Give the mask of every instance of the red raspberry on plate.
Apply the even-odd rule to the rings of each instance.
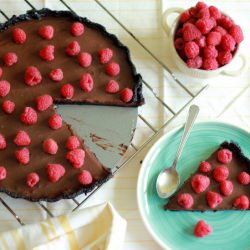
[[[198,29],[201,33],[202,34],[207,34],[215,25],[216,24],[214,19],[208,18],[206,19],[199,19],[195,24]]]
[[[201,33],[194,24],[190,23],[185,23],[183,27],[183,37],[184,41],[191,41],[197,39],[199,39],[201,37]]]
[[[133,97],[133,93],[132,89],[128,88],[124,88],[121,93],[120,95],[120,99],[124,102],[127,103],[131,101]]]
[[[231,162],[232,158],[232,152],[230,150],[226,149],[220,149],[217,154],[217,157],[218,161],[224,164],[227,164]]]
[[[26,40],[26,34],[24,30],[20,28],[14,28],[12,34],[13,41],[17,44],[23,44]]]
[[[5,179],[7,175],[7,171],[5,167],[4,166],[0,166],[0,181]]]
[[[37,114],[35,110],[33,108],[29,107],[25,107],[23,112],[21,113],[20,118],[21,122],[27,125],[32,125],[36,123],[37,123]]]
[[[248,185],[250,182],[250,175],[246,172],[244,171],[240,173],[237,177],[238,182],[243,185]]]
[[[220,51],[218,55],[217,60],[220,65],[225,65],[229,63],[232,59],[232,57],[233,57],[231,53],[227,51]]]
[[[185,42],[184,41],[182,38],[178,38],[174,41],[174,45],[177,51],[178,50],[182,50],[184,47]]]
[[[209,7],[210,17],[211,17],[215,19],[216,20],[220,18],[221,18],[221,13],[218,8],[214,7],[216,6],[211,6]]]
[[[226,29],[227,30],[228,30],[232,27],[234,23],[232,19],[230,17],[222,15],[220,19],[217,20],[218,25],[219,25]]]
[[[206,40],[207,45],[211,45],[216,46],[220,44],[222,36],[221,33],[213,31],[209,33],[208,34]]]
[[[9,100],[5,100],[2,104],[2,110],[7,114],[12,114],[14,111],[15,107],[15,103]]]
[[[206,45],[206,37],[204,36],[200,37],[199,39],[195,39],[195,43],[201,48],[204,48]]]
[[[198,69],[202,67],[203,61],[201,57],[199,56],[196,57],[192,59],[188,59],[186,63],[189,68],[193,68]]]
[[[61,88],[60,92],[62,97],[64,97],[66,99],[72,99],[72,98],[74,95],[74,87],[69,83],[65,84],[61,87]]]
[[[187,11],[182,12],[179,18],[179,22],[182,23],[186,23],[191,17],[189,10],[185,10]]]
[[[199,166],[199,171],[203,173],[207,173],[211,171],[212,167],[210,163],[206,161],[202,161]]]
[[[44,60],[50,62],[48,61],[53,61],[55,58],[54,54],[55,48],[55,46],[53,45],[47,45],[41,49],[39,53],[40,57]]]
[[[17,160],[20,164],[25,165],[29,163],[30,159],[30,153],[28,148],[25,147],[21,149],[16,151],[15,154],[15,156]]]
[[[199,174],[197,174],[192,178],[191,185],[192,187],[195,192],[198,193],[204,192],[208,187],[210,184],[210,180],[207,176]]]
[[[12,52],[8,52],[8,53],[4,55],[3,60],[6,66],[10,67],[15,64],[17,63],[18,59],[17,55],[16,54]]]
[[[0,66],[0,78],[1,78],[3,74],[3,70]]]
[[[84,75],[83,73],[80,79],[80,86],[83,91],[87,93],[91,92],[93,89],[94,84],[92,76],[88,73],[84,73]]]
[[[93,178],[90,172],[86,170],[83,170],[78,176],[78,180],[80,184],[84,185],[88,185],[92,183],[93,182]]]
[[[75,56],[79,54],[80,52],[80,48],[81,50],[79,43],[76,41],[74,41],[70,43],[67,47],[65,51],[66,51],[66,55],[67,54],[70,56]]]
[[[54,129],[55,130],[56,130],[62,127],[62,119],[60,115],[56,114],[55,114],[51,116],[48,122],[50,128]]]
[[[206,223],[204,220],[199,220],[201,221],[198,221],[194,229],[194,235],[199,238],[204,237],[210,234],[213,230],[211,226],[207,224]]]
[[[222,37],[221,42],[221,46],[223,50],[228,51],[233,51],[235,48],[236,43],[234,39],[231,35],[227,34],[223,36]]]
[[[40,71],[34,66],[30,66],[26,68],[25,75],[25,83],[30,86],[34,86],[38,84],[42,81],[42,77]]]
[[[29,186],[31,188],[35,186],[39,181],[40,179],[38,174],[34,172],[30,173],[29,173],[26,178],[26,182],[27,186]]]
[[[225,196],[229,196],[233,191],[233,185],[232,181],[227,180],[223,180],[225,181],[220,182],[220,189],[221,193]]]
[[[117,76],[120,72],[120,68],[119,64],[115,62],[112,62],[108,64],[105,69],[106,73],[111,76]]]
[[[79,63],[82,67],[86,68],[90,66],[92,62],[92,58],[91,54],[90,54],[86,52],[81,52],[79,55],[78,59]]]
[[[9,82],[5,80],[0,80],[0,97],[4,97],[8,95],[10,91],[10,87],[11,87]]]
[[[226,34],[227,34],[227,32],[224,28],[220,26],[216,26],[213,30],[215,32],[219,32],[222,36]]]
[[[70,30],[72,35],[75,36],[81,36],[84,32],[84,25],[82,23],[78,22],[74,22],[71,26],[71,29]]]
[[[219,65],[216,59],[214,58],[207,58],[203,60],[203,69],[208,70],[214,70],[218,68],[219,66]]]
[[[229,33],[233,38],[234,38],[235,42],[239,44],[240,43],[244,40],[244,36],[241,28],[239,25],[234,25],[230,28]]]
[[[223,199],[221,195],[219,193],[211,191],[208,191],[206,195],[206,197],[208,205],[211,209],[215,209],[218,205],[222,203]]]
[[[36,98],[36,107],[38,111],[44,111],[48,109],[53,103],[53,100],[51,96],[47,94],[40,96]]]
[[[61,81],[63,78],[63,73],[62,69],[58,68],[53,70],[52,70],[49,75],[50,79],[56,82]]]
[[[4,150],[7,146],[7,143],[5,137],[4,138],[3,134],[0,133],[0,150]]]
[[[70,151],[69,151],[66,156],[66,159],[71,163],[74,168],[81,168],[84,164],[85,155],[85,151],[82,149],[74,149]]]
[[[119,86],[118,82],[117,82],[114,80],[110,80],[106,85],[105,89],[107,93],[115,94],[116,93],[119,91]]]
[[[210,13],[208,7],[205,7],[203,8],[198,11],[197,18],[200,19],[205,18],[209,18],[210,17]]]
[[[80,142],[78,138],[75,136],[70,136],[67,140],[66,144],[66,148],[69,150],[73,150],[78,148],[80,146]]]
[[[14,139],[14,143],[18,146],[27,146],[31,144],[31,140],[27,132],[23,131],[24,130],[19,130],[16,135]]]
[[[187,57],[187,58],[191,58],[192,59],[198,56],[200,51],[199,50],[199,46],[193,41],[185,43],[184,48],[185,53]]]
[[[54,183],[58,181],[59,181],[60,178],[64,176],[65,172],[65,168],[62,165],[58,164],[48,164],[47,167],[47,174],[50,181],[50,182]]]
[[[110,61],[113,56],[113,51],[109,48],[103,48],[105,49],[100,49],[98,53],[99,55],[100,63],[103,64],[104,64]]]
[[[45,25],[41,27],[40,26],[38,33],[39,31],[39,35],[43,38],[47,40],[51,40],[53,38],[54,34],[54,30],[53,26],[49,25]]]
[[[58,146],[57,142],[53,139],[51,138],[46,139],[43,143],[43,150],[44,152],[49,154],[54,155],[56,154],[58,150]]]
[[[233,205],[237,208],[243,210],[247,210],[249,207],[249,200],[247,196],[245,195],[240,195],[239,197],[234,200]]]
[[[191,194],[187,193],[183,193],[178,196],[178,200],[177,201],[180,206],[186,209],[188,209],[192,207],[193,203],[193,198]]]
[[[206,46],[203,48],[203,54],[204,58],[211,59],[216,58],[218,56],[218,52],[216,48],[214,47],[216,46],[210,45]]]
[[[215,167],[213,171],[213,178],[216,180],[214,181],[221,182],[227,179],[229,175],[229,171],[227,167],[223,165],[221,165],[216,167]]]

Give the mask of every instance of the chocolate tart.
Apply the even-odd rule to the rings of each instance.
[[[11,114],[6,114],[0,109],[0,133],[6,138],[7,148],[0,151],[0,166],[4,166],[7,171],[7,177],[0,181],[0,192],[4,192],[15,198],[22,198],[32,201],[56,201],[62,199],[72,198],[80,194],[89,192],[112,177],[111,172],[96,158],[82,139],[80,147],[85,151],[85,158],[84,165],[79,169],[74,168],[66,159],[67,150],[65,145],[69,136],[76,135],[71,126],[63,122],[63,126],[57,130],[51,129],[48,125],[48,119],[56,112],[52,106],[43,112],[37,111],[38,119],[36,124],[28,126],[20,122],[20,115],[26,106],[36,109],[35,100],[38,96],[46,94],[51,95],[55,104],[90,104],[134,107],[144,104],[142,93],[142,80],[140,74],[137,74],[135,67],[131,61],[128,48],[121,43],[115,35],[108,33],[102,25],[90,21],[86,18],[79,17],[74,13],[67,11],[54,11],[47,9],[29,11],[25,14],[13,17],[5,23],[0,24],[0,59],[8,52],[15,52],[18,57],[18,62],[10,67],[5,66],[1,59],[0,66],[3,70],[3,75],[0,80],[6,80],[10,82],[11,88],[10,93],[5,97],[0,97],[0,106],[6,99],[15,102],[15,111]],[[31,144],[27,147],[31,152],[30,162],[26,165],[22,165],[15,159],[15,150],[21,149],[12,142],[20,129],[27,132],[31,139]],[[86,51],[91,54],[93,59],[91,65],[87,68],[82,68],[75,57],[66,56],[65,49],[71,41],[77,41],[81,47],[81,51]],[[112,77],[105,73],[105,65],[99,63],[98,51],[103,48],[112,48],[113,56],[111,60],[117,62],[121,69],[119,75]],[[120,89],[129,88],[133,90],[133,97],[131,101],[125,104],[120,98],[120,92],[116,94],[109,94],[105,92],[105,84],[112,79],[120,83]],[[32,87],[26,85],[24,81],[24,74],[27,67],[32,65],[37,66],[43,78],[41,83]],[[64,176],[56,183],[49,182],[46,170],[47,163],[57,163],[63,165],[66,171]],[[90,93],[86,93],[81,90],[79,84],[80,76],[85,72],[91,74],[94,81],[94,88]],[[49,44],[55,45],[55,60],[47,62],[38,57],[40,49]],[[44,152],[42,147],[43,141],[48,138],[52,138],[57,142],[59,149],[55,155],[50,155]],[[12,39],[12,32],[15,27],[21,28],[26,32],[27,38],[24,44],[15,44]],[[61,97],[59,88],[66,83],[71,83],[75,89],[74,97],[69,100]],[[55,31],[53,39],[49,40],[42,39],[38,33],[39,28],[45,25],[52,25]],[[94,180],[90,185],[84,186],[78,182],[77,177],[82,170],[89,170]],[[74,37],[70,32],[70,28],[73,22],[81,22],[85,28],[83,36]],[[49,71],[60,67],[64,74],[63,80],[57,83],[53,82],[49,77]],[[31,188],[26,185],[26,176],[32,172],[38,173],[40,180],[38,184]]]
[[[212,168],[208,173],[202,173],[198,171],[198,170],[189,177],[175,194],[169,199],[167,203],[164,207],[166,210],[181,211],[200,211],[202,212],[210,210],[216,211],[221,210],[239,210],[233,206],[233,201],[241,195],[245,195],[250,199],[250,189],[249,185],[243,185],[238,183],[237,178],[240,172],[244,171],[250,174],[250,161],[243,153],[239,145],[234,142],[223,142],[217,150],[211,154],[209,158],[205,160],[211,164]],[[212,175],[214,168],[219,165],[223,165],[217,160],[217,154],[220,149],[229,149],[232,153],[233,157],[231,162],[227,164],[223,164],[228,167],[229,171],[229,175],[228,180],[232,181],[234,187],[231,195],[227,196],[223,196],[220,192],[219,183],[215,181]],[[208,176],[210,180],[210,184],[207,189],[203,192],[199,193],[194,192],[191,185],[192,178],[197,174],[202,174]],[[209,191],[214,191],[221,194],[223,198],[222,203],[218,205],[215,209],[212,209],[208,206],[206,198],[206,193]],[[192,195],[194,203],[189,209],[184,208],[178,204],[178,196],[184,193],[188,193]]]

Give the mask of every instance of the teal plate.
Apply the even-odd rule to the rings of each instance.
[[[158,198],[156,191],[155,184],[158,173],[166,166],[171,166],[183,131],[183,127],[168,133],[158,140],[148,153],[143,162],[138,179],[137,192],[137,196],[139,208],[142,218],[148,230],[158,243],[165,249],[206,250],[219,249],[235,250],[250,249],[250,211],[236,211],[198,212],[181,212],[165,211],[162,206],[168,201]],[[235,126],[218,122],[203,122],[195,125],[191,133],[178,164],[178,171],[181,177],[181,184],[193,172],[197,169],[199,162],[207,158],[224,141],[234,141],[239,144],[246,156],[250,158],[250,134],[247,132]],[[196,222],[202,219],[213,227],[213,232],[205,238],[196,238],[193,234],[193,230]]]

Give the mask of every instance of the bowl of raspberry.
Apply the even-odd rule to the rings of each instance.
[[[186,10],[179,8],[173,8],[166,10],[163,16],[163,26],[170,39],[170,53],[173,60],[180,71],[191,76],[199,78],[209,78],[221,74],[233,76],[239,75],[246,67],[246,57],[240,53],[240,47],[241,43],[244,39],[244,35],[240,26],[236,24],[232,18],[214,6],[209,6],[203,2],[198,2],[195,6]],[[232,69],[231,65],[236,58],[241,59],[242,62],[237,69]],[[169,23],[170,16],[174,15],[174,14],[178,16],[172,24]]]

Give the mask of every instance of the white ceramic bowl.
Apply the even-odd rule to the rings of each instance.
[[[164,29],[169,37],[170,41],[170,54],[174,62],[180,71],[190,76],[198,78],[209,78],[217,76],[220,74],[232,76],[236,76],[242,73],[242,71],[246,68],[247,64],[247,60],[245,56],[245,55],[240,53],[240,44],[238,47],[235,53],[231,62],[226,65],[225,65],[214,70],[206,70],[189,68],[186,64],[181,58],[178,54],[174,46],[174,35],[176,31],[179,21],[179,17],[181,13],[186,10],[180,8],[174,7],[167,10],[163,13],[162,20],[162,24]],[[235,62],[236,58],[241,58],[242,62],[238,68],[234,70],[228,68]],[[170,18],[170,17],[176,15],[178,16],[171,23]]]

